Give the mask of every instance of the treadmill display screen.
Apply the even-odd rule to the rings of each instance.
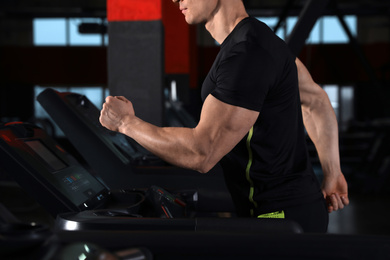
[[[59,191],[73,203],[80,207],[89,207],[87,204],[90,199],[99,201],[103,199],[102,193],[106,188],[87,172],[76,164],[75,165],[71,161],[69,166],[48,147],[44,143],[39,140],[25,140],[24,143],[30,147],[47,165],[46,166],[47,171],[40,171],[40,174],[53,185],[55,189]]]
[[[33,140],[31,141],[26,141],[25,143],[49,165],[54,171],[58,171],[67,167],[67,165],[62,161],[60,159],[38,140]]]

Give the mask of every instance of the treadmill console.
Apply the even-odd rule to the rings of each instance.
[[[109,191],[106,187],[86,170],[73,156],[68,153],[41,129],[39,127],[26,123],[16,122],[0,126],[0,161],[1,165],[19,185],[55,216],[59,213],[66,212],[75,212],[98,207],[106,202]]]

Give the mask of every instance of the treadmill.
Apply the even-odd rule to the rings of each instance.
[[[172,193],[161,187],[153,185],[146,189],[142,188],[120,189],[113,189],[102,182],[94,176],[42,129],[32,124],[20,122],[13,122],[0,126],[0,164],[20,186],[33,197],[56,219],[55,228],[58,231],[117,230],[145,230],[216,231],[279,233],[301,233],[302,229],[299,225],[291,221],[275,219],[261,219],[204,217],[197,215],[197,202],[193,193],[186,191],[179,193]],[[129,176],[128,182],[132,183],[133,177]]]

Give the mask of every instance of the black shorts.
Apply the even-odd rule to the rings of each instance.
[[[305,233],[326,233],[328,228],[329,218],[329,214],[327,208],[325,199],[322,198],[313,202],[293,207],[286,208],[283,210],[285,215],[285,219],[290,219],[298,223],[302,228]]]

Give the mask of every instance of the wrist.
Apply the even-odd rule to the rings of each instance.
[[[337,177],[341,174],[342,174],[341,170],[340,165],[336,164],[322,164],[321,166],[324,177]]]
[[[126,116],[122,118],[118,127],[118,132],[122,133],[123,134],[129,135],[130,134],[129,132],[132,128],[132,122],[135,120],[130,119],[130,117],[128,116]]]

